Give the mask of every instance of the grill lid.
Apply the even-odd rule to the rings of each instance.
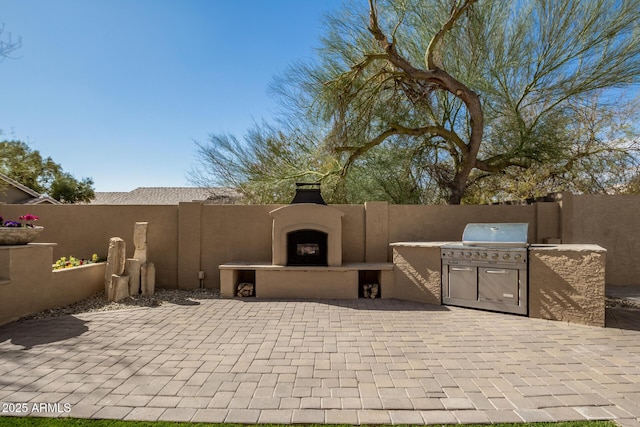
[[[528,223],[470,223],[465,226],[462,238],[463,244],[471,246],[502,247],[527,247]]]

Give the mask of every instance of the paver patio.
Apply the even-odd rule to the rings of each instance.
[[[0,399],[2,415],[26,415],[9,411],[24,403],[29,415],[126,419],[258,423],[434,424],[613,419],[626,426],[640,426],[640,319],[626,316],[623,329],[590,327],[452,307],[433,306],[396,300],[282,301],[213,299],[186,305],[170,305],[18,322],[0,327]],[[44,412],[32,412],[35,403],[49,403]]]

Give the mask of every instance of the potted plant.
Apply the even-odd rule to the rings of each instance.
[[[20,221],[4,220],[0,215],[0,245],[24,245],[31,242],[37,238],[39,234],[43,231],[44,227],[40,226],[35,226],[33,223],[39,219],[39,217],[31,214],[27,214],[19,217]]]

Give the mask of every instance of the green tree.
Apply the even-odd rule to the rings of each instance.
[[[196,143],[199,163],[190,173],[189,180],[196,185],[205,186],[220,185],[233,187],[239,190],[249,203],[288,203],[293,195],[296,181],[325,181],[330,174],[321,172],[323,168],[322,162],[331,159],[321,153],[319,147],[312,138],[314,134],[307,134],[291,129],[285,130],[285,126],[278,128],[265,124],[249,129],[246,138],[247,143],[243,143],[232,135],[212,135],[207,143]]]
[[[90,202],[96,196],[93,188],[93,180],[90,178],[83,178],[80,182],[67,173],[60,173],[53,182],[50,188],[50,196],[64,203]]]
[[[47,194],[56,199],[65,203],[87,202],[94,198],[93,181],[89,178],[78,181],[69,174],[64,172],[61,166],[53,161],[51,157],[43,158],[38,150],[32,150],[26,143],[19,141],[1,141],[0,146],[0,172],[20,183],[40,193]]]
[[[640,78],[640,0],[532,0],[528,1],[452,0],[369,0],[369,12],[351,7],[330,18],[317,60],[309,64],[295,64],[276,87],[288,114],[281,152],[296,152],[288,138],[304,129],[315,150],[311,150],[334,161],[315,161],[325,168],[317,170],[338,200],[355,201],[367,193],[393,201],[458,203],[488,200],[499,194],[532,195],[548,189],[574,188],[579,191],[606,191],[623,179],[617,173],[637,162],[637,129],[631,116],[624,124],[627,139],[608,139],[607,132],[618,125],[602,122],[597,133],[587,123],[611,120],[634,98]],[[260,165],[273,177],[288,178],[277,163]],[[249,137],[244,145],[255,152],[263,140]],[[585,117],[585,107],[596,118]],[[247,173],[242,179],[250,181],[255,178]]]
[[[499,174],[488,174],[482,179],[477,179],[469,188],[469,199],[478,202],[487,202],[512,199],[519,200],[543,196],[551,192],[562,191],[571,191],[575,193],[595,193],[618,194],[631,192],[631,184],[638,173],[640,161],[637,155],[639,150],[638,129],[633,125],[640,112],[638,99],[628,102],[621,100],[614,104],[603,103],[597,94],[592,98],[569,103],[571,121],[564,119],[563,131],[567,142],[561,155],[542,162],[532,163],[530,167],[524,170],[519,167],[507,167]]]

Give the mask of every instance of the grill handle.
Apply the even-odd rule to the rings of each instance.
[[[451,271],[471,271],[474,269],[471,267],[451,267]]]
[[[509,272],[506,270],[486,270],[486,273],[489,274],[506,274]]]

